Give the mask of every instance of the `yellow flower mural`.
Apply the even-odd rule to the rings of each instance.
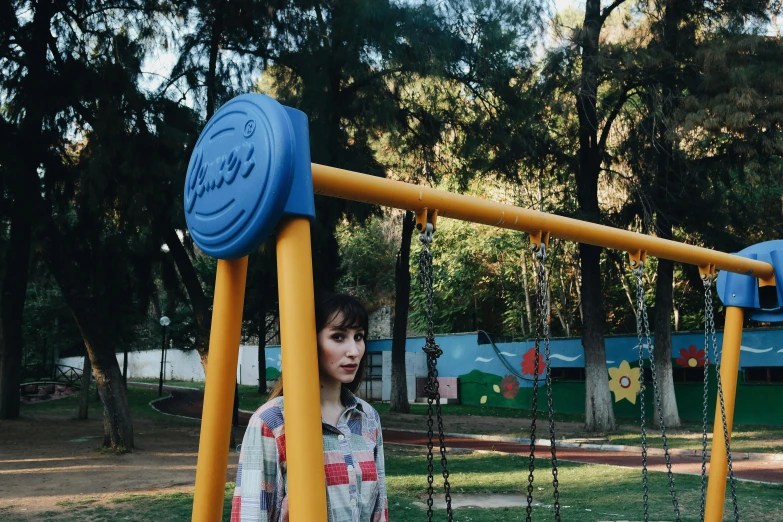
[[[610,377],[609,385],[610,389],[615,395],[615,403],[625,398],[635,405],[637,396],[640,390],[640,368],[631,368],[627,361],[622,361],[619,367],[615,368],[609,368],[608,370]]]

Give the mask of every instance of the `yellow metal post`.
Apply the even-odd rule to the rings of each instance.
[[[224,503],[224,497],[230,438],[231,422],[241,330],[248,257],[235,260],[218,260],[204,401],[192,517],[192,521],[209,522],[221,520]]]
[[[724,398],[725,412],[729,438],[731,438],[738,374],[743,321],[744,316],[743,309],[736,307],[727,307],[723,341],[720,374]],[[706,508],[704,522],[721,522],[723,516],[728,468],[720,401],[719,397],[716,404],[711,453]]]
[[[327,512],[320,402],[320,391],[318,367],[310,234],[310,223],[307,218],[295,217],[282,222],[277,237],[277,251],[280,316],[280,332],[282,352],[282,373],[284,377],[284,399],[289,510],[291,521],[327,522]]]

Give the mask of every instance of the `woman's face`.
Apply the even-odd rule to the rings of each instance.
[[[364,328],[338,328],[343,319],[342,314],[338,312],[317,335],[317,339],[319,351],[319,370],[321,378],[330,381],[346,384],[351,383],[355,377],[362,357],[365,351]]]

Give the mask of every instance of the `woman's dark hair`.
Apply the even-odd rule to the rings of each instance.
[[[316,297],[315,304],[315,315],[316,331],[319,332],[332,322],[337,316],[342,315],[342,320],[336,326],[341,329],[358,328],[364,330],[365,340],[368,333],[368,315],[366,310],[360,302],[352,296],[341,294],[326,294]],[[353,393],[357,391],[364,377],[366,368],[366,350],[364,355],[360,360],[356,375],[353,382],[342,385]],[[283,378],[282,373],[278,378],[277,382],[267,398],[270,400],[283,395]]]

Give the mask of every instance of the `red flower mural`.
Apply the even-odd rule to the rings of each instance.
[[[518,380],[512,375],[507,375],[502,379],[500,387],[502,395],[508,399],[514,399],[519,391],[520,385]]]
[[[523,374],[527,374],[532,375],[535,373],[535,348],[532,348],[523,355],[522,365],[522,370]],[[545,371],[544,356],[539,352],[538,358],[539,360],[538,375],[542,375]]]
[[[681,349],[680,356],[676,359],[676,363],[680,366],[686,368],[691,368],[703,366],[707,361],[705,355],[706,355],[704,349],[698,350],[695,345],[690,345],[688,349]]]

